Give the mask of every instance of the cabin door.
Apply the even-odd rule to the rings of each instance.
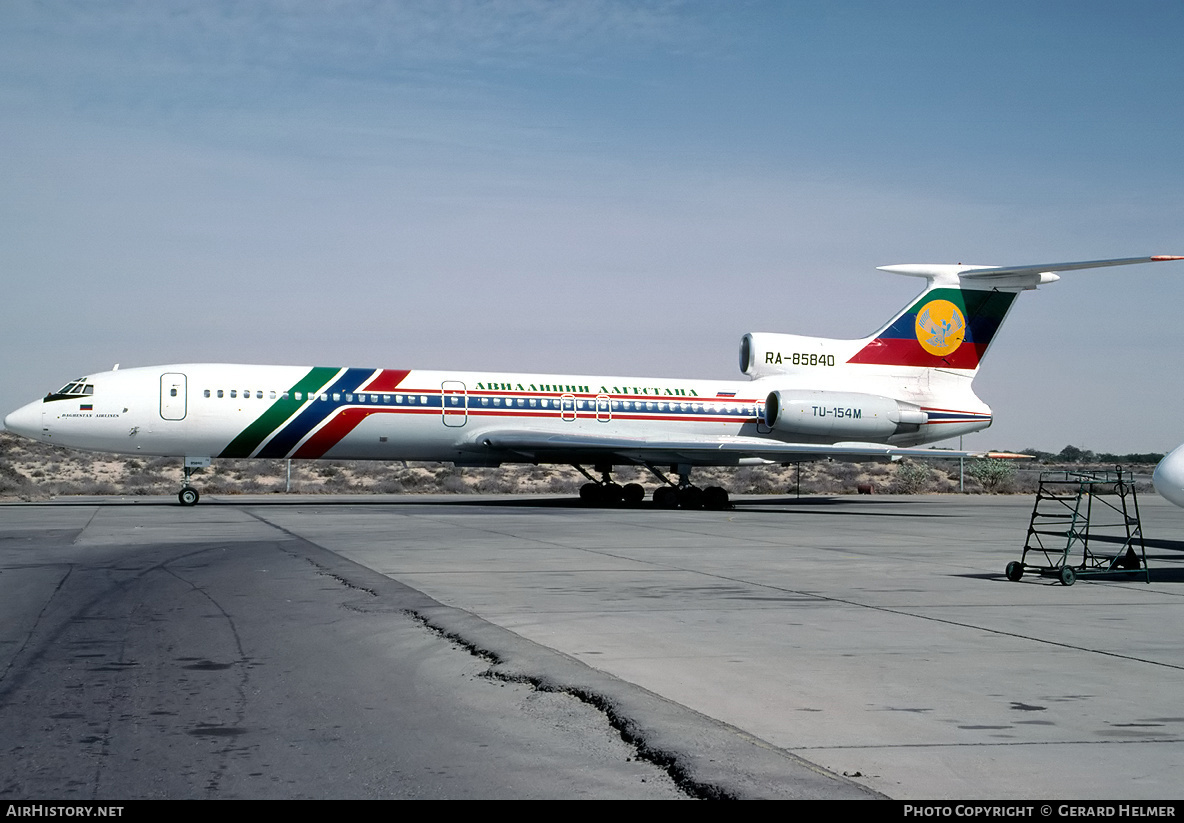
[[[442,386],[442,419],[445,426],[454,427],[463,427],[467,422],[467,393],[465,383],[457,381],[443,381]]]
[[[186,417],[186,375],[177,373],[167,373],[161,375],[160,384],[160,415],[165,420],[179,421]]]

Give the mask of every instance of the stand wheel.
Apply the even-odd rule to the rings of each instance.
[[[1006,576],[1009,580],[1014,582],[1018,581],[1023,577],[1024,567],[1022,563],[1017,561],[1010,561],[1006,567]]]
[[[1067,586],[1071,586],[1075,581],[1077,576],[1075,571],[1072,567],[1066,566],[1060,570],[1059,579],[1062,585]]]
[[[188,507],[195,506],[200,497],[199,492],[194,487],[184,487],[178,494],[178,498],[180,505]]]

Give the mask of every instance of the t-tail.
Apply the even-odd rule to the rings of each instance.
[[[816,403],[821,395],[846,398],[853,407],[858,397],[894,402],[892,419],[923,420],[919,428],[899,423],[899,436],[919,443],[983,429],[991,423],[990,410],[969,387],[1020,292],[1060,280],[1057,272],[1183,259],[1184,257],[1162,256],[1003,267],[955,264],[911,264],[880,267],[882,271],[925,278],[927,288],[873,335],[855,341],[771,333],[750,333],[743,337],[740,354],[741,371],[753,378],[763,380],[775,388],[768,403],[784,416],[789,408]],[[809,383],[809,396],[801,390]]]

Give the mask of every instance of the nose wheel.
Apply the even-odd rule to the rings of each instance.
[[[182,487],[178,494],[178,500],[181,506],[190,507],[195,506],[201,497],[197,489],[190,484],[193,466],[187,465],[183,465],[183,478]]]

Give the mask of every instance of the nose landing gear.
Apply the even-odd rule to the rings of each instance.
[[[180,506],[189,507],[196,505],[200,498],[199,491],[191,485],[191,476],[194,468],[202,468],[210,466],[210,458],[206,457],[201,458],[185,457],[183,464],[183,474],[182,487],[177,495]]]

